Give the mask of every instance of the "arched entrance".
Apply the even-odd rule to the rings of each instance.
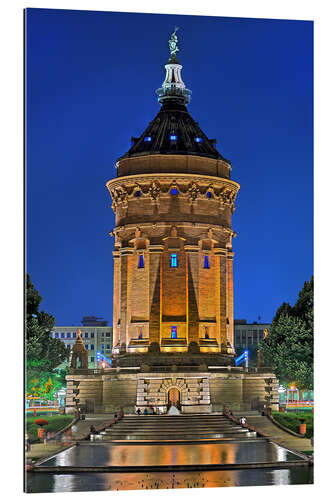
[[[180,400],[180,390],[175,387],[171,387],[168,392],[168,407],[173,406],[174,406],[180,410],[181,409]]]

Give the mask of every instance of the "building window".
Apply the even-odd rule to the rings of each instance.
[[[170,263],[170,267],[175,268],[179,267],[178,266],[178,258],[177,254],[173,254],[175,253],[171,254]]]
[[[177,135],[172,134],[171,136],[170,134],[170,141],[177,141]]]
[[[141,195],[141,191],[139,190],[138,190],[135,192],[135,196],[138,197],[142,196]]]
[[[144,268],[144,256],[142,253],[140,256],[139,254],[138,268]]]
[[[146,136],[144,139],[145,142],[151,142],[152,140],[151,136]]]
[[[68,344],[66,345],[67,349],[70,349],[72,347],[70,346],[72,345]]]
[[[94,332],[91,332],[90,336],[92,337],[90,338],[94,338]]]
[[[61,338],[65,338],[65,333],[61,333]]]
[[[102,331],[101,336],[104,337],[104,332],[103,333]]]
[[[212,194],[209,190],[206,194],[207,198],[210,198],[208,199],[212,198]]]
[[[91,344],[91,348],[90,346],[91,350],[94,350],[94,344]]]
[[[172,326],[171,329],[171,337],[172,339],[176,339],[177,337],[177,326]]]
[[[89,337],[89,333],[87,332],[86,331],[84,335],[86,339],[87,338]]]
[[[85,346],[86,350],[89,350],[89,345],[87,343]]]
[[[90,361],[93,362],[94,362],[94,357],[92,357],[94,356],[90,357]]]
[[[101,344],[102,349],[104,349],[104,344]]]
[[[108,332],[104,335],[107,337],[110,337],[110,332]]]
[[[204,267],[205,269],[209,269],[210,268],[209,261],[209,256],[205,255],[204,258]]]
[[[53,335],[55,335],[55,338],[59,338],[59,333],[57,332]]]
[[[195,140],[195,142],[199,143],[203,142],[203,139],[200,137],[196,137]]]
[[[107,350],[110,350],[110,344],[107,344],[106,347]]]
[[[69,331],[67,334],[67,338],[70,338],[71,337],[71,333]]]
[[[73,332],[72,337],[75,338],[76,338],[76,334],[77,336],[76,332]]]
[[[178,194],[178,189],[176,188],[172,188],[171,191],[170,191],[173,196],[179,195]]]

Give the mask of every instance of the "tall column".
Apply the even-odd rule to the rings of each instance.
[[[160,304],[160,280],[161,256],[164,246],[162,245],[150,245],[148,248],[150,257],[149,260],[149,308],[150,312],[149,321],[149,343],[155,342],[159,343],[160,339],[160,317],[161,313]]]
[[[120,343],[122,347],[127,347],[128,341],[127,337],[128,325],[128,321],[130,321],[129,310],[129,286],[130,282],[129,277],[129,266],[128,257],[133,254],[133,248],[122,248],[120,251]]]
[[[226,322],[227,314],[227,298],[226,294],[227,282],[227,261],[226,250],[221,248],[215,248],[215,257],[219,260],[217,268],[217,275],[219,275],[219,310],[216,312],[219,317],[219,322],[220,340],[221,344],[226,345],[227,341],[227,326]]]
[[[120,342],[120,316],[121,318],[120,309],[120,257],[118,251],[114,251],[113,254],[114,269],[113,284],[114,282],[113,291],[113,346],[117,346]]]
[[[226,288],[227,298],[227,316],[228,320],[227,335],[227,341],[233,346],[234,342],[233,341],[234,317],[233,310],[234,299],[233,292],[233,259],[234,253],[229,251],[227,257],[227,284]]]
[[[186,262],[187,270],[186,268],[187,278],[187,317],[188,339],[188,343],[199,341],[199,313],[198,309],[199,301],[199,289],[198,291],[199,283],[198,269],[199,261],[199,247],[187,245],[185,247]]]

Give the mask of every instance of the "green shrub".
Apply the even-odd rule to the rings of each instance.
[[[44,433],[51,432],[57,432],[65,427],[73,420],[73,416],[67,415],[53,415],[48,417],[49,424],[42,427],[46,432]],[[32,441],[38,440],[38,433],[37,435],[38,426],[33,422],[37,419],[32,416],[26,417],[26,429],[30,436]]]
[[[294,432],[299,433],[299,427],[302,420],[304,420],[306,424],[306,437],[310,439],[313,435],[313,415],[306,412],[302,413],[280,412],[272,412],[273,418],[282,425],[286,427]]]

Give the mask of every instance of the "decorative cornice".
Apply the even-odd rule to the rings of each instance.
[[[212,225],[207,223],[196,223],[179,221],[179,222],[171,221],[173,222],[146,222],[140,223],[140,227],[144,228],[148,228],[152,227],[154,229],[161,228],[166,229],[175,226],[178,228],[184,227],[185,228],[195,228],[200,229],[211,230],[215,232],[223,232],[228,234],[233,237],[235,237],[237,233],[230,228],[226,226],[221,225],[221,226]],[[127,224],[115,227],[113,232],[116,237],[118,233],[128,230],[130,231],[134,230],[135,231],[137,227],[137,222],[132,224]]]
[[[127,176],[110,180],[106,185],[112,198],[112,209],[116,212],[118,207],[127,210],[129,199],[142,198],[149,198],[153,204],[158,205],[161,199],[171,196],[172,189],[177,189],[179,197],[186,196],[191,204],[195,203],[199,199],[206,199],[209,193],[212,201],[217,201],[220,208],[230,207],[233,213],[235,199],[239,188],[239,184],[233,181],[223,178],[199,175],[181,174],[141,174],[143,175]]]

